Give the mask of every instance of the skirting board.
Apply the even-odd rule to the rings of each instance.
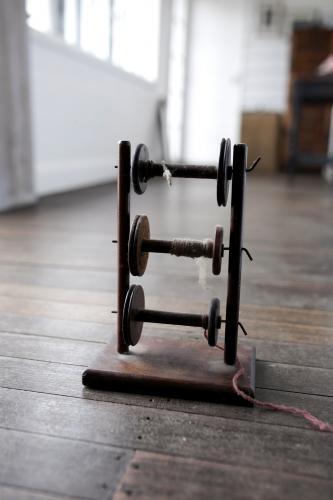
[[[83,373],[82,380],[84,385],[90,388],[114,391],[128,392],[197,400],[202,400],[251,406],[234,392],[232,380],[240,365],[226,366],[223,361],[223,354],[219,349],[210,347],[200,342],[168,339],[152,337],[145,337],[129,354],[117,354],[115,345],[107,344],[93,364]],[[239,388],[254,398],[255,391],[255,348],[238,346],[238,359],[246,372],[238,381]]]

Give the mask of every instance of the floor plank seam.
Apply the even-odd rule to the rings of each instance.
[[[49,335],[43,333],[23,331],[15,331],[7,329],[0,329],[0,334],[22,335],[33,336],[40,338],[44,338],[53,339],[61,341],[71,341],[89,343],[95,343],[103,346],[107,344],[105,341],[93,340],[71,337],[61,337]],[[324,348],[329,347],[329,342],[328,344],[304,342],[298,341],[282,341],[271,339],[265,339],[257,337],[253,337],[251,334],[251,338],[248,341],[249,345],[253,339],[256,343],[267,344],[272,344],[276,343],[282,346],[285,345],[292,348],[294,346],[314,347],[315,348],[322,347]],[[201,339],[199,335],[198,337],[193,337],[194,341]],[[96,322],[91,322],[93,326],[95,323]],[[75,322],[78,320],[69,320]],[[100,325],[100,323],[96,323],[96,324]],[[301,364],[296,366],[302,366]]]
[[[133,447],[114,445],[113,444],[79,438],[74,438],[32,431],[28,431],[20,429],[16,429],[0,426],[1,429],[11,432],[45,437],[53,439],[90,444],[104,448],[116,450],[114,451],[145,452],[151,454],[158,454],[167,457],[174,457],[182,459],[190,459],[196,461],[207,463],[218,464],[236,467],[244,469],[252,469],[258,471],[276,472],[300,478],[305,477],[324,481],[333,484],[333,479],[313,474],[305,473],[307,474],[292,473],[282,469],[277,471],[275,467],[269,468],[246,464],[241,464],[236,461],[222,461],[215,458],[211,460],[209,459],[195,458],[178,453],[167,453],[160,450],[157,451],[150,448],[140,447]]]
[[[5,355],[0,354],[0,358],[16,359],[20,359],[28,361],[34,361],[43,363],[47,363],[68,366],[75,366],[81,368],[88,368],[88,365],[85,364],[83,365],[75,363],[64,362],[64,361],[45,360],[38,358],[34,358],[21,356]],[[310,368],[316,370],[333,371],[333,368],[329,367],[322,367],[310,365],[302,365],[286,363],[260,359],[256,359],[256,363],[259,363],[267,365],[275,365],[292,367],[301,368]],[[258,388],[267,388],[265,387],[255,386]],[[299,392],[297,391],[285,391],[288,392]],[[103,343],[102,345],[108,345]]]
[[[93,321],[93,322],[89,320],[81,319],[63,318],[65,317],[60,318],[56,316],[52,316],[44,315],[43,316],[30,314],[18,314],[18,315],[22,320],[26,317],[31,318],[39,318],[44,320],[67,321],[76,323],[93,324],[106,326],[112,324],[107,321]],[[62,303],[65,304],[67,303]]]
[[[0,265],[14,266],[25,267],[57,269],[80,271],[91,271],[104,273],[109,272],[116,274],[116,267],[110,267],[90,266],[89,264],[79,265],[75,265],[57,264],[53,262],[47,262],[43,263],[31,261],[26,261],[24,262],[15,260],[11,261],[3,260],[0,259]],[[110,238],[110,244],[111,242],[111,236]],[[111,249],[111,243],[110,246]]]
[[[283,394],[283,393],[292,394],[298,394],[302,396],[307,396],[316,398],[327,398],[329,399],[333,397],[333,395],[322,394],[308,393],[295,391],[291,391],[286,389],[281,389],[268,387],[260,386],[256,386],[256,389],[267,391],[279,392]]]
[[[106,310],[111,309],[112,305],[108,306],[100,302],[94,302],[90,300],[82,301],[77,301],[66,299],[67,300],[62,299],[62,300],[55,298],[50,298],[32,297],[28,295],[10,294],[3,294],[3,292],[0,296],[0,300],[1,298],[8,299],[6,298],[25,301],[40,302],[54,304],[60,304],[82,306],[93,306],[103,308]],[[112,292],[97,292],[100,293],[105,293],[105,295],[110,295],[108,294],[116,295]],[[56,286],[55,289],[59,290]]]
[[[251,420],[237,416],[228,417],[223,415],[210,415],[206,413],[202,413],[186,410],[180,410],[173,408],[159,407],[158,405],[140,404],[129,402],[128,403],[116,401],[109,401],[102,399],[95,399],[91,397],[57,394],[59,393],[51,393],[40,391],[34,391],[25,389],[21,389],[3,386],[0,386],[0,389],[4,389],[10,391],[19,391],[28,393],[45,395],[50,397],[54,397],[72,399],[87,401],[91,401],[97,403],[102,403],[110,405],[116,405],[126,407],[144,408],[157,411],[159,410],[171,413],[183,414],[190,416],[203,416],[209,418],[216,418],[220,420],[230,421],[234,420],[242,422],[246,422],[250,424],[255,423],[266,426],[287,428],[313,432],[319,432],[318,430],[309,426],[304,423],[304,426],[280,423],[264,422],[257,420]],[[259,415],[267,410],[252,409],[248,409],[252,411],[258,411]]]
[[[281,392],[289,394],[297,394],[301,395],[319,397],[332,398],[333,396],[333,395],[327,394],[309,393],[307,392],[293,391],[285,389],[281,390],[281,389],[272,388],[265,386],[256,386],[256,389],[258,389],[270,391],[274,391]]]
[[[317,328],[329,332],[330,336],[333,338],[331,327],[327,326],[302,324],[294,322],[282,323],[278,321],[266,319],[260,320],[256,320],[243,314],[242,320],[245,322],[250,322],[255,321],[259,324],[269,325],[272,324],[286,326],[286,330],[291,326],[303,327],[312,331]],[[60,318],[46,315],[37,315],[31,314],[27,315],[23,314],[11,313],[23,318],[26,316],[34,318],[38,318],[56,320],[62,321],[81,322],[99,325],[101,324],[105,325],[110,323],[104,321],[88,320],[62,317],[64,318]],[[19,299],[31,302],[45,302],[59,304],[69,304],[69,302],[45,299],[24,297],[24,298]],[[254,333],[250,333],[249,338],[264,342],[265,342],[266,338],[260,337],[256,337]],[[111,310],[113,305],[107,306],[96,303],[92,306],[101,307],[105,307],[106,310]],[[81,306],[87,306],[88,302],[70,302],[70,304],[75,304]],[[320,346],[324,344],[321,343],[303,342],[304,345],[311,345]],[[165,302],[165,297],[160,297],[156,302]],[[291,344],[298,343],[293,341],[288,342],[284,341],[283,342]],[[269,341],[275,342],[278,340],[272,339],[267,339]],[[199,302],[198,305],[202,306],[204,302]],[[170,328],[170,330],[175,331],[175,328]],[[157,327],[150,327],[153,329],[157,329]],[[16,296],[8,298],[18,298]],[[104,292],[107,293],[115,293],[113,292]],[[185,329],[183,332],[189,331]],[[111,319],[111,312],[110,314],[110,321]],[[7,296],[1,296],[5,298]],[[330,345],[328,343],[324,345]]]
[[[112,401],[107,401],[99,399],[94,399],[93,397],[89,397],[89,398],[65,394],[56,393],[52,393],[44,391],[39,391],[28,389],[19,388],[4,386],[0,384],[0,388],[11,390],[21,391],[35,393],[44,394],[52,396],[57,396],[69,398],[80,399],[87,399],[98,402],[108,402],[114,404],[122,404],[127,405],[136,406],[140,407],[142,405],[138,405],[131,403],[119,403]],[[256,386],[256,389],[290,394],[294,394],[302,396],[316,397],[321,398],[325,398],[329,399],[333,397],[329,395],[324,394],[302,393],[301,392],[284,390],[272,388]],[[102,390],[100,391],[87,388],[86,390],[92,391],[97,393],[106,394],[112,394],[112,392],[106,392]],[[129,397],[137,393],[126,393]],[[182,413],[184,411],[175,410],[170,411],[176,411]],[[118,394],[118,391],[114,391],[114,394]],[[152,398],[158,396],[151,395]],[[82,384],[83,391],[85,388]],[[181,401],[186,401],[185,399]]]
[[[0,494],[1,492],[1,487],[3,487],[11,489],[23,491],[40,494],[44,494],[65,500],[95,500],[95,498],[93,497],[84,497],[80,496],[80,497],[76,496],[58,493],[50,490],[39,489],[35,488],[31,488],[24,486],[24,487],[19,485],[2,482],[0,482]]]
[[[65,362],[61,362],[50,360],[51,361],[34,358],[29,357],[29,358],[26,357],[16,356],[0,355],[0,360],[1,358],[8,359],[19,359],[27,361],[34,361],[40,363],[47,363],[57,365],[69,366],[73,366],[78,368],[87,369],[88,367],[87,365],[83,365]]]
[[[333,367],[324,368],[316,366],[307,365],[301,364],[301,365],[290,363],[276,361],[272,361],[268,360],[257,359],[256,362],[262,364],[262,363],[272,365],[280,365],[292,367],[299,367],[310,368],[318,370],[333,370]]]
[[[18,332],[6,330],[1,330],[0,328],[0,334],[19,335],[39,338],[41,339],[45,338],[46,339],[52,339],[60,342],[61,341],[69,341],[87,343],[97,344],[103,347],[108,343],[101,341],[85,339],[79,339],[72,337],[60,337],[49,335],[44,334],[40,334],[33,332]]]

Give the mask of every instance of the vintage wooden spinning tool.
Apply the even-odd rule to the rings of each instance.
[[[119,146],[118,189],[118,293],[117,347],[108,343],[91,368],[83,373],[83,383],[89,387],[156,394],[166,394],[176,397],[198,398],[244,404],[244,400],[239,398],[233,388],[232,381],[240,363],[245,372],[239,382],[240,389],[253,397],[255,386],[255,349],[238,345],[238,326],[246,333],[239,320],[242,250],[252,259],[249,253],[242,245],[244,196],[246,172],[253,170],[259,160],[247,169],[247,146],[239,143],[233,147],[233,161],[231,165],[231,144],[229,139],[222,139],[218,166],[185,165],[151,162],[147,147],[141,143],[136,149],[131,169],[131,147],[129,141],[120,141]],[[216,193],[218,206],[227,204],[229,183],[232,182],[230,237],[228,248],[223,245],[223,228],[216,225],[214,240],[193,240],[189,239],[151,240],[148,217],[144,215],[136,215],[130,232],[130,201],[131,171],[134,192],[144,194],[148,182],[152,177],[163,176],[167,170],[172,177],[217,179]],[[145,273],[149,253],[154,252],[193,258],[202,256],[212,259],[212,273],[219,275],[225,250],[229,250],[228,275],[228,285],[225,320],[220,313],[220,300],[213,297],[207,314],[194,314],[145,309],[145,298],[142,285],[130,285],[130,275],[141,276]],[[163,336],[142,335],[143,324],[148,322],[200,328],[206,332],[207,342],[170,338]],[[225,325],[224,340],[224,361],[221,355],[221,351],[215,348],[222,325]],[[129,346],[135,346],[134,350],[129,351]]]

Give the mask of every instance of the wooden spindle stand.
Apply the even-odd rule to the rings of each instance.
[[[238,345],[239,310],[240,300],[244,195],[247,166],[247,147],[243,144],[234,145],[233,166],[230,165],[230,141],[222,140],[218,167],[168,165],[170,172],[178,177],[188,177],[217,179],[217,204],[226,206],[229,183],[232,177],[232,208],[229,249],[228,290],[225,321],[213,307],[207,316],[145,310],[141,292],[133,294],[133,290],[141,287],[130,287],[129,254],[130,224],[131,148],[129,141],[120,141],[119,146],[118,191],[118,295],[117,341],[106,345],[96,360],[83,374],[83,384],[91,388],[115,391],[132,392],[171,397],[196,399],[245,405],[250,405],[234,393],[232,379],[241,365],[245,371],[238,383],[241,390],[253,397],[255,390],[255,348]],[[214,346],[212,332],[210,343],[190,340],[141,335],[143,321],[195,326],[206,328],[206,321],[212,320],[211,313],[219,329],[225,322],[224,360],[221,351]],[[140,145],[135,154],[133,164],[134,190],[142,195],[150,178],[163,175],[164,164],[154,164],[150,162],[147,148]],[[124,321],[126,321],[127,335],[124,335]],[[132,351],[128,345],[136,345]]]

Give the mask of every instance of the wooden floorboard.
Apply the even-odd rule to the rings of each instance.
[[[188,401],[181,401],[168,398],[160,398],[132,394],[128,395],[116,392],[110,393],[102,391],[95,391],[82,387],[81,382],[82,367],[77,366],[43,362],[12,358],[1,358],[0,371],[1,376],[0,386],[5,389],[13,389],[67,397],[80,398],[115,403],[152,407],[158,407],[194,413],[222,416],[267,422],[280,423],[310,429],[309,425],[304,419],[297,419],[293,416],[263,411],[256,408],[251,412],[233,406],[208,404]],[[333,410],[333,401],[330,397],[304,393],[267,389],[259,389],[257,384],[257,393],[271,402],[281,403],[285,401],[294,406],[304,406],[315,413],[324,420],[329,420]]]
[[[93,322],[38,315],[38,309],[36,315],[4,312],[0,314],[0,331],[5,332],[21,333],[30,335],[106,343],[115,332],[115,324],[114,319],[104,322]],[[316,318],[312,325],[297,324],[297,314],[293,314],[290,310],[286,311],[281,311],[281,315],[286,313],[290,319],[290,323],[285,320],[277,321],[277,312],[271,311],[275,319],[264,318],[257,318],[256,309],[252,312],[244,306],[242,313],[242,318],[248,328],[249,339],[267,341],[274,341],[293,344],[296,350],[299,344],[302,349],[304,344],[324,346],[331,345],[332,327],[326,326],[319,326],[320,321],[327,325],[331,322],[329,316],[321,314]],[[179,335],[179,328],[170,326],[164,327],[151,325],[144,330],[147,334],[151,331],[166,331],[171,335]],[[201,334],[191,329],[184,327],[183,334],[199,339]],[[186,309],[191,312],[199,309],[197,304],[195,308],[192,304]],[[172,301],[173,309],[179,309],[180,300],[177,305]],[[204,309],[208,305],[202,303],[200,309]],[[164,301],[163,304],[166,310],[167,308]],[[311,321],[310,316],[306,320]],[[154,306],[158,307],[157,301]]]
[[[257,360],[256,383],[256,387],[278,390],[297,392],[302,392],[307,394],[333,396],[332,369],[315,368],[306,366],[299,366],[287,364],[268,362]],[[0,366],[7,368],[0,375],[0,385],[8,383],[8,371],[10,366],[26,366],[29,373],[44,372],[44,371],[56,373],[57,371],[69,374],[59,388],[59,391],[68,381],[70,385],[71,371],[75,372],[85,368],[85,364],[80,365],[67,363],[67,364],[46,361],[24,359],[23,355],[20,357],[0,357]],[[33,376],[32,381],[33,384],[39,384],[40,388],[49,386],[52,381],[48,378],[44,377],[39,382],[38,377]],[[24,372],[17,374],[18,383],[26,384],[31,383],[29,379],[24,378]],[[60,381],[54,381],[55,387]]]
[[[25,486],[21,488],[17,486],[9,486],[5,484],[0,484],[0,498],[3,500],[79,500],[83,497],[65,495],[61,494],[50,494],[49,492],[41,490],[37,490],[32,488],[28,488]]]
[[[72,496],[84,499],[98,499],[105,498],[106,494],[114,491],[131,455],[129,451],[82,441],[26,432],[15,431],[8,429],[0,429],[1,446],[0,453],[1,466],[0,471],[0,483],[4,482],[8,486],[16,486],[40,491]],[[35,416],[31,415],[31,419]]]
[[[88,341],[85,339],[72,339],[56,338],[50,334],[38,335],[24,333],[0,332],[0,351],[2,356],[30,359],[88,366],[100,351],[103,342]],[[299,344],[284,342],[279,342],[257,339],[252,338],[240,340],[243,345],[251,345],[256,346],[257,360],[277,363],[290,364],[297,366],[305,366],[313,368],[333,368],[333,354],[327,347],[314,344]],[[190,339],[197,343],[205,343],[203,335],[191,332],[185,335],[176,330],[159,330],[146,328],[145,336],[172,339]],[[115,339],[108,330],[104,341]],[[90,329],[94,332],[94,324]]]
[[[116,250],[111,241],[116,231],[115,217],[116,201],[114,185],[45,198],[37,208],[20,210],[0,216],[0,497],[11,500],[84,498],[88,499],[167,498],[295,499],[332,499],[333,436],[314,430],[306,421],[292,416],[262,410],[167,398],[88,390],[81,385],[81,374],[105,343],[113,339],[115,319],[110,312],[115,305],[116,289]],[[333,243],[332,222],[333,200],[331,191],[318,181],[300,179],[293,187],[277,177],[248,182],[244,243],[255,257],[253,264],[244,260],[241,318],[250,335],[240,341],[257,348],[257,397],[272,402],[304,407],[326,421],[333,421],[333,359],[332,354],[333,324]],[[217,222],[228,228],[229,209],[217,209],[211,196],[212,182],[189,182],[185,184],[177,181],[169,191],[163,183],[152,182],[144,197],[133,196],[133,213],[148,213],[154,237],[210,237]],[[226,261],[223,265],[222,278],[208,278],[208,289],[202,290],[198,284],[197,268],[193,262],[168,256],[151,255],[144,279],[148,307],[191,312],[205,311],[212,295],[222,296],[223,311],[226,291]],[[185,336],[195,342],[202,342],[202,332],[194,329],[149,325],[143,335],[179,338]],[[154,205],[159,199],[159,211]]]
[[[260,481],[255,471],[239,466],[231,466],[219,463],[209,463],[197,460],[173,457],[143,452],[136,452],[125,473],[115,496],[115,500],[126,500],[130,497],[141,498],[152,498],[199,499],[207,498],[208,490],[210,499],[231,498],[241,500],[245,498],[255,500],[278,500],[282,498],[290,500],[300,499],[305,500],[310,500],[314,498],[331,499],[330,495],[333,491],[333,482],[301,477],[291,473],[281,473],[267,469],[260,469]],[[154,480],[157,476],[162,479],[158,482]],[[167,469],[168,474],[164,475]]]
[[[3,408],[0,412],[0,428],[20,431],[78,442],[82,442],[131,450],[135,449],[166,453],[172,455],[257,468],[266,468],[286,473],[291,469],[295,474],[330,479],[333,465],[332,442],[325,433],[319,433],[311,429],[300,428],[220,417],[169,411],[158,408],[145,408],[114,403],[111,408],[109,403],[50,395],[8,390],[3,389],[2,394]]]

